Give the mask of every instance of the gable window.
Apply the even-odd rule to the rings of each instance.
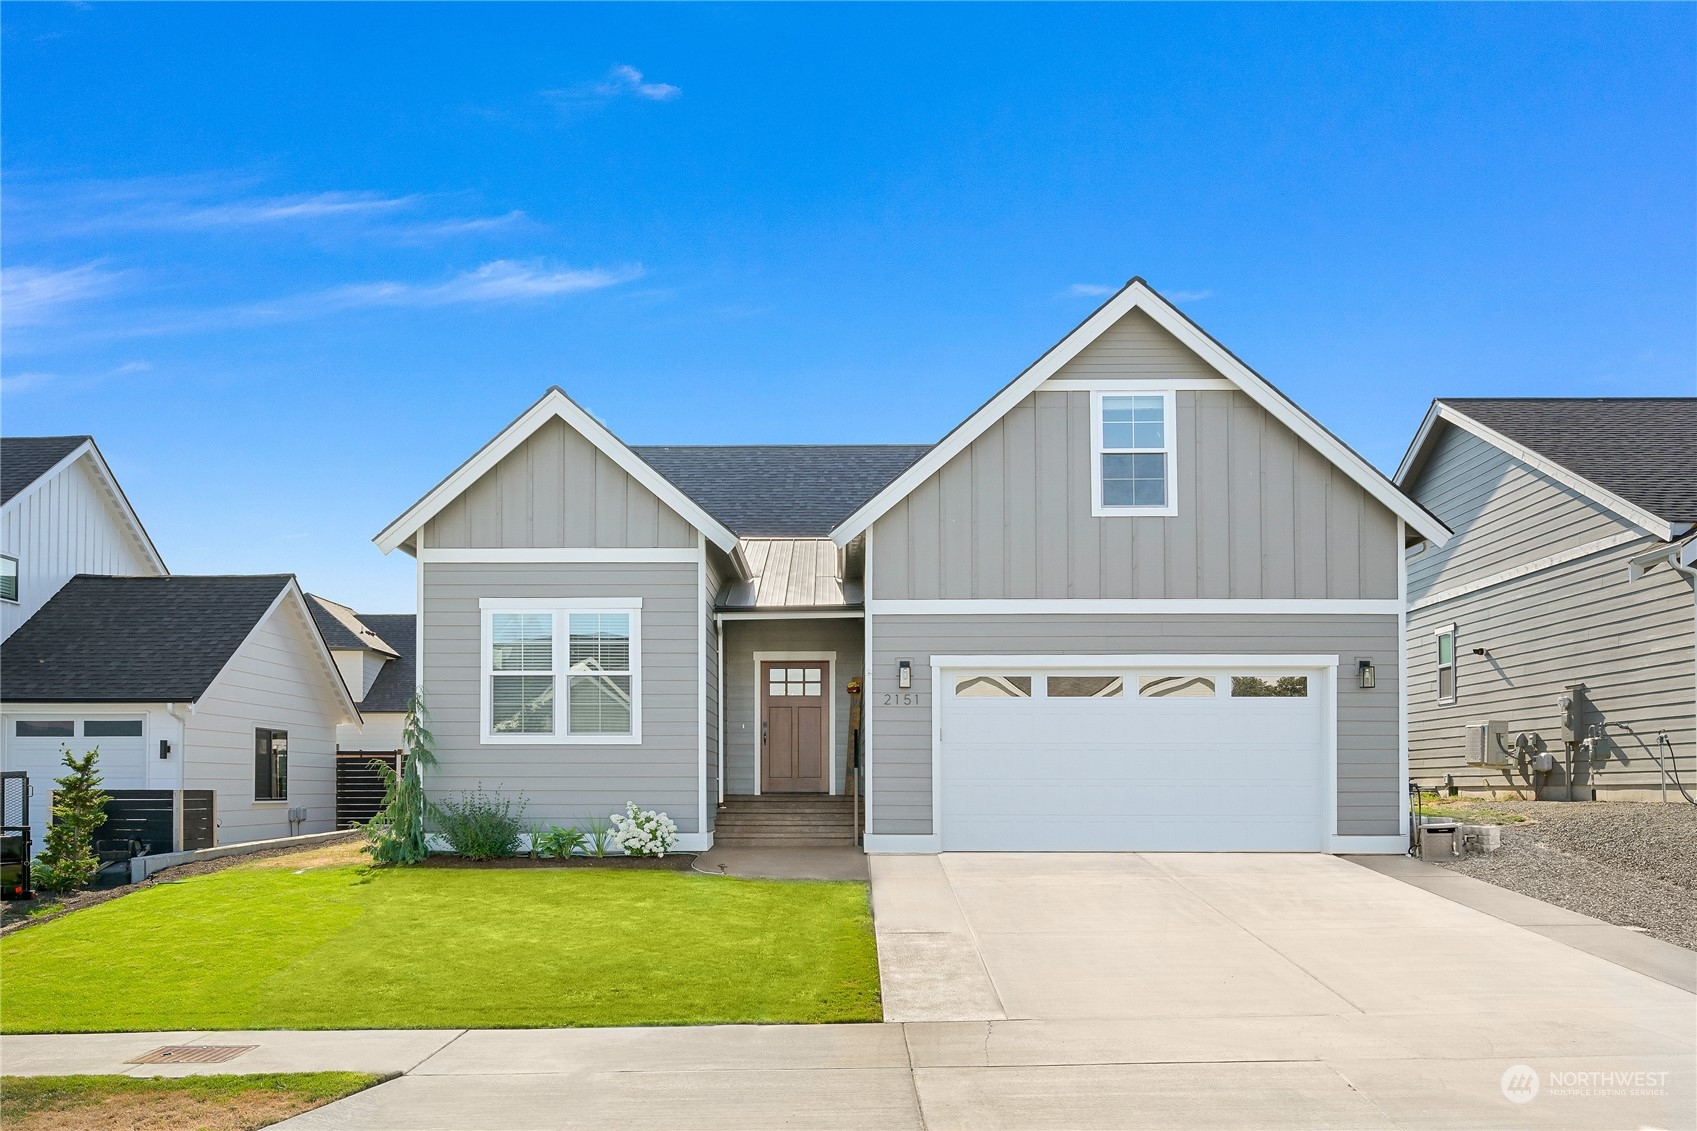
[[[18,599],[18,559],[7,555],[0,555],[0,600],[16,603]]]
[[[483,606],[483,742],[579,743],[586,742],[634,743],[640,740],[640,598],[548,599],[485,598]]]
[[[1094,449],[1093,513],[1098,516],[1129,515],[1169,516],[1177,513],[1175,473],[1175,399],[1172,391],[1140,388],[1133,391],[1103,390],[1092,393],[1092,422]]]
[[[287,800],[288,734],[283,730],[267,728],[256,728],[255,749],[255,777],[254,798],[258,801]]]
[[[1435,640],[1437,687],[1437,698],[1439,702],[1452,703],[1456,701],[1456,675],[1455,648],[1456,626],[1452,625],[1436,631]]]

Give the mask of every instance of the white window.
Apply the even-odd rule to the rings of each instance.
[[[1133,515],[1170,516],[1176,514],[1175,400],[1173,391],[1139,387],[1101,390],[1092,393],[1092,422],[1094,449],[1093,512],[1096,516]]]
[[[515,599],[487,598],[482,601],[482,694],[483,742],[492,743],[635,743],[640,741],[640,598],[584,599]]]
[[[1443,703],[1454,703],[1457,697],[1455,651],[1456,626],[1452,625],[1435,632],[1437,700]]]
[[[18,602],[18,559],[5,555],[0,555],[0,600],[14,603]]]

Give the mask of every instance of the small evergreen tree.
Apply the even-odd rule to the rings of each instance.
[[[365,849],[380,864],[418,864],[428,856],[426,823],[434,811],[424,792],[424,772],[437,764],[432,748],[434,739],[428,728],[428,716],[422,695],[416,691],[409,701],[403,727],[404,761],[399,773],[382,762],[374,763],[385,783],[385,802],[373,819],[362,826],[369,839]]]
[[[62,764],[70,771],[58,780],[52,806],[52,819],[44,838],[44,846],[33,874],[38,886],[47,890],[64,891],[84,887],[92,881],[98,869],[98,861],[93,850],[93,833],[105,823],[107,794],[100,789],[101,777],[97,768],[98,747],[78,757],[65,745]]]

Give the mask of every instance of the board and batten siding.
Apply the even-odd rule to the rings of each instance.
[[[1643,532],[1571,489],[1474,434],[1447,424],[1408,493],[1449,526],[1456,536],[1443,548],[1428,547],[1408,557],[1410,602],[1475,582],[1538,559],[1571,552],[1617,535]]]
[[[487,790],[525,795],[527,821],[565,825],[622,811],[627,801],[669,813],[681,832],[698,833],[700,648],[702,639],[699,565],[695,563],[542,564],[422,562],[423,685],[429,700],[440,767],[430,777],[432,799],[483,785]],[[511,744],[482,742],[479,693],[483,672],[480,600],[486,597],[518,598],[641,597],[641,744]]]
[[[831,738],[832,791],[842,793],[846,775],[846,757],[851,699],[846,688],[850,679],[863,674],[864,624],[859,618],[817,618],[788,621],[772,620],[734,620],[725,623],[726,715],[726,793],[745,796],[756,792],[756,756],[759,739],[760,689],[753,655],[758,652],[781,652],[818,655],[836,653],[830,676],[834,708],[834,726]]]
[[[690,524],[571,427],[555,417],[545,424],[426,523],[420,535],[421,548],[694,548],[698,535]]]
[[[1178,514],[1170,517],[1096,517],[1092,515],[1093,446],[1090,391],[1038,391],[1027,397],[874,524],[872,542],[874,599],[1152,599],[1275,598],[1396,599],[1401,548],[1397,516],[1243,393],[1232,390],[1179,390],[1176,394]]]
[[[1450,776],[1462,791],[1532,797],[1539,784],[1515,768],[1468,766],[1463,730],[1469,722],[1501,722],[1511,738],[1522,731],[1539,733],[1558,763],[1539,793],[1546,799],[1566,799],[1568,780],[1555,700],[1571,683],[1584,685],[1583,727],[1602,726],[1602,759],[1576,763],[1575,788],[1579,798],[1659,800],[1662,774],[1655,757],[1658,731],[1667,731],[1680,767],[1697,766],[1697,607],[1691,581],[1664,565],[1630,581],[1629,561],[1666,544],[1496,446],[1458,427],[1445,425],[1412,488],[1413,496],[1457,532],[1443,550],[1427,547],[1409,556],[1411,610],[1408,631],[1410,775],[1424,786],[1443,787]],[[1440,703],[1436,696],[1436,629],[1456,625],[1456,702]],[[1524,567],[1539,567],[1518,576],[1504,576]]]
[[[936,709],[930,666],[932,655],[1337,654],[1346,676],[1357,658],[1372,658],[1378,673],[1376,688],[1360,689],[1350,678],[1339,679],[1337,831],[1339,835],[1397,835],[1403,803],[1398,736],[1398,617],[1394,615],[1146,615],[1011,614],[982,616],[884,615],[875,619],[867,698],[873,722],[869,746],[872,832],[879,835],[932,835],[932,712]],[[897,663],[911,660],[917,701],[913,706],[884,706],[883,695],[897,692]]]
[[[124,528],[88,470],[87,455],[52,476],[40,481],[11,501],[0,516],[0,552],[18,559],[18,602],[0,602],[0,640],[8,637],[79,572],[112,576],[155,576],[158,572]]]
[[[200,699],[187,719],[183,747],[183,789],[215,789],[219,845],[290,836],[288,809],[305,807],[307,820],[294,831],[306,834],[334,829],[336,728],[343,709],[316,651],[316,629],[291,601],[285,601],[257,626]],[[289,749],[286,801],[255,801],[255,730],[262,727],[288,731]]]

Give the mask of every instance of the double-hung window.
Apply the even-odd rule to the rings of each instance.
[[[287,799],[288,735],[285,730],[268,728],[255,728],[255,777],[254,798],[258,801],[281,801]]]
[[[483,688],[481,697],[484,742],[631,743],[640,741],[640,599],[486,599],[482,603]]]
[[[1456,657],[1455,652],[1456,626],[1452,625],[1438,630],[1435,636],[1437,700],[1443,703],[1452,703],[1456,701]]]
[[[1175,451],[1175,399],[1172,390],[1099,390],[1092,394],[1092,422],[1094,449],[1093,513],[1098,516],[1135,515],[1171,516],[1177,513]]]

